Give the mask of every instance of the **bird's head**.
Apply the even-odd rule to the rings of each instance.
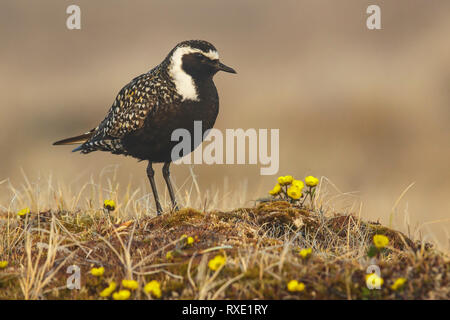
[[[200,40],[183,41],[173,48],[165,60],[168,73],[176,86],[177,92],[181,95],[183,100],[188,100],[199,101],[200,99],[197,89],[198,84],[204,81],[212,81],[212,77],[219,71],[224,71],[230,73],[236,73],[235,70],[227,66],[219,61],[219,55],[216,48],[208,42]]]
[[[236,73],[235,70],[227,66],[219,61],[219,55],[217,50],[210,42],[199,40],[191,40],[179,43],[170,53],[168,57],[169,59],[169,73],[175,78],[180,76],[182,77],[184,73],[190,76],[196,80],[211,78],[219,71],[222,71],[230,73]]]
[[[233,68],[228,67],[219,61],[219,54],[214,46],[210,42],[199,40],[191,40],[187,41],[184,41],[176,45],[170,53],[169,56],[170,61],[169,70],[175,77],[177,73],[185,73],[191,76],[195,79],[211,78],[219,71],[223,71],[231,73],[236,73]]]

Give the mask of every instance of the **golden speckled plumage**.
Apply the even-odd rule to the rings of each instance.
[[[90,140],[84,143],[81,148],[81,153],[87,153],[98,150],[119,153],[128,154],[123,148],[122,139],[129,134],[137,131],[143,128],[146,118],[153,115],[166,106],[181,103],[181,96],[177,93],[173,84],[164,70],[165,64],[161,64],[149,72],[134,78],[131,82],[121,89],[105,118],[94,131]]]
[[[213,76],[219,71],[235,73],[233,69],[219,62],[217,51],[213,45],[205,41],[196,40],[182,42],[172,49],[164,61],[153,69],[135,78],[121,89],[103,121],[97,127],[82,135],[62,140],[54,143],[55,145],[76,144],[82,144],[73,150],[86,154],[95,151],[106,151],[116,154],[128,155],[141,160],[148,160],[147,174],[155,197],[156,208],[159,214],[162,210],[155,185],[152,163],[157,162],[164,162],[163,172],[174,208],[178,208],[169,176],[169,165],[174,159],[171,152],[178,141],[172,141],[171,136],[176,129],[183,129],[188,131],[193,138],[194,130],[194,122],[201,121],[203,132],[213,127],[219,110],[219,100],[217,91],[213,81]],[[192,138],[190,152],[196,148],[201,141]]]

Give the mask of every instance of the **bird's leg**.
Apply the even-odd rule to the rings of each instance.
[[[170,171],[169,166],[170,168],[170,162],[166,162],[164,165],[162,170],[164,179],[165,179],[168,189],[171,200],[174,210],[178,210],[178,207],[173,189],[170,177]]]
[[[162,211],[161,205],[160,203],[158,194],[154,178],[154,171],[152,167],[152,162],[149,162],[147,169],[147,175],[151,186],[155,201],[155,203],[157,211],[157,215],[160,215]]]

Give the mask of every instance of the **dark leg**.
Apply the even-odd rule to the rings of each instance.
[[[164,165],[162,170],[164,179],[165,179],[168,189],[172,204],[174,209],[178,211],[178,207],[173,189],[170,178],[170,169],[169,171],[170,162],[166,162]]]
[[[157,211],[157,215],[160,215],[162,211],[161,205],[159,199],[154,178],[154,171],[152,167],[152,162],[149,162],[147,169],[147,175],[150,182],[155,201],[155,203]]]

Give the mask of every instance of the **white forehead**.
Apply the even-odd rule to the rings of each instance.
[[[175,50],[172,56],[172,61],[179,60],[186,54],[196,53],[200,53],[213,60],[215,60],[219,59],[219,55],[217,51],[213,50],[209,50],[208,52],[205,52],[197,48],[194,48],[186,46],[187,47],[180,47]]]

